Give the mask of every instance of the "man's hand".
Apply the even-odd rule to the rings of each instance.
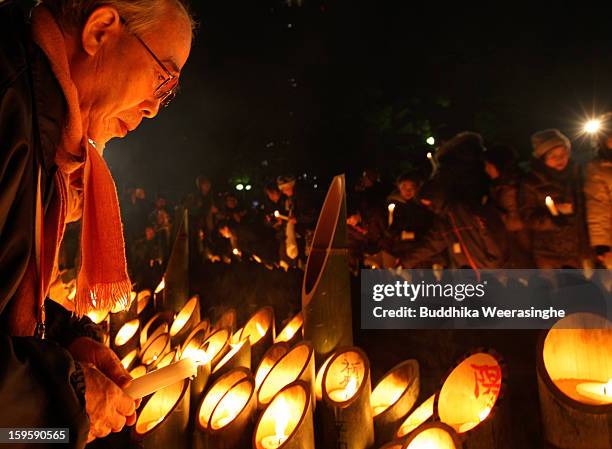
[[[88,442],[107,436],[111,432],[119,432],[126,424],[128,417],[135,416],[135,401],[126,394],[113,382],[95,367],[85,362],[82,366],[85,382],[85,397],[86,409],[90,422],[90,427],[88,437]]]
[[[74,359],[82,363],[89,363],[95,366],[98,370],[118,387],[123,388],[130,382],[132,378],[127,370],[121,364],[119,358],[112,350],[100,343],[88,337],[79,337],[72,342],[68,348]],[[133,414],[127,416],[126,425],[131,426],[135,423],[136,419],[135,411]],[[140,399],[135,404],[134,410],[140,405]]]

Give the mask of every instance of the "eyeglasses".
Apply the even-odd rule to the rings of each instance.
[[[160,101],[160,106],[163,108],[167,107],[176,95],[179,85],[178,78],[170,72],[149,47],[137,34],[130,30],[125,20],[121,17],[121,22],[125,25],[128,32],[136,38],[147,52],[155,61],[160,67],[165,74],[167,76],[154,91],[154,97]]]

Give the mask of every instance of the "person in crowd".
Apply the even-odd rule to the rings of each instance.
[[[191,259],[194,265],[205,260],[210,260],[212,253],[212,238],[215,224],[214,218],[218,212],[217,204],[211,180],[206,175],[199,175],[195,181],[196,188],[195,191],[187,195],[183,202],[183,206],[188,209],[190,226],[190,250]]]
[[[173,225],[172,218],[167,207],[167,201],[162,195],[158,195],[155,202],[155,208],[149,215],[148,226],[153,226],[161,253],[163,262],[168,259],[171,250]]]
[[[271,248],[265,251],[268,260],[273,263],[277,263],[285,252],[285,236],[283,218],[287,216],[288,212],[284,209],[285,203],[281,193],[275,181],[265,185],[264,190],[265,197],[261,205],[261,214],[263,227],[262,231],[265,235],[265,240]]]
[[[513,147],[503,144],[495,144],[488,147],[484,153],[485,171],[491,182],[490,191],[490,199],[500,212],[508,235],[509,247],[509,258],[507,268],[534,268],[534,263],[531,256],[529,237],[521,216],[518,203],[519,191],[519,185],[521,178],[521,172],[518,166],[518,154]]]
[[[349,265],[353,273],[356,274],[362,265],[367,247],[367,229],[363,226],[359,209],[355,203],[349,198],[347,201],[347,241],[349,257]]]
[[[138,187],[128,190],[128,197],[126,202],[124,202],[122,214],[126,223],[125,233],[128,244],[134,240],[140,238],[141,234],[148,223],[151,205],[147,200],[145,189]]]
[[[463,132],[448,141],[439,148],[436,155],[438,169],[435,177],[425,184],[420,193],[421,202],[436,214],[437,218],[432,228],[423,239],[403,252],[400,257],[400,264],[406,268],[416,268],[422,263],[446,252],[453,268],[470,268],[477,272],[482,269],[505,268],[507,260],[507,244],[504,224],[498,211],[491,203],[486,201],[489,187],[484,168],[483,154],[484,150],[483,139],[479,134],[471,132]]]
[[[0,171],[0,374],[0,422],[4,428],[69,428],[70,448],[83,448],[87,442],[134,423],[137,403],[120,388],[131,380],[115,354],[86,332],[75,332],[74,320],[94,307],[108,310],[129,298],[131,283],[127,273],[119,207],[114,182],[101,153],[109,139],[120,138],[139,126],[143,118],[153,118],[174,95],[182,68],[191,50],[192,19],[180,0],[153,0],[145,3],[122,0],[42,0],[30,11],[24,9],[27,2],[0,1],[0,164],[7,169]],[[56,266],[57,252],[66,223],[81,218],[81,255],[74,308],[75,316],[45,299]],[[65,333],[63,339],[55,330]]]
[[[241,205],[236,195],[231,192],[227,192],[224,196],[223,206],[220,208],[216,218],[217,222],[224,221],[228,221],[234,224],[244,223],[249,220],[248,210]]]
[[[165,253],[164,253],[158,236],[154,227],[150,225],[145,227],[143,238],[136,240],[132,246],[132,256],[130,262],[133,279],[142,289],[147,288],[155,288],[155,283],[161,276],[161,267],[164,261]]]
[[[531,164],[531,171],[524,179],[520,186],[520,205],[521,215],[530,236],[533,257],[537,268],[582,268],[585,260],[589,259],[590,255],[585,216],[585,205],[583,191],[583,180],[580,167],[571,160],[571,144],[569,139],[557,129],[548,129],[534,133],[531,139],[533,150]]]
[[[586,211],[590,242],[600,265],[612,270],[612,111],[603,115],[600,119],[600,130],[594,137],[594,145],[597,152],[596,156],[586,167],[585,183]]]

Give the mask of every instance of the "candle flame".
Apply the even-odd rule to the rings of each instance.
[[[349,399],[354,395],[357,390],[357,381],[356,377],[352,376],[351,376],[344,390],[345,390],[345,400]]]
[[[275,425],[275,429],[276,437],[279,441],[286,438],[286,432],[289,422],[289,416],[290,412],[289,407],[286,401],[282,395],[278,399],[276,404]]]
[[[393,212],[396,206],[394,203],[390,203],[388,206],[388,208],[389,212]]]
[[[256,262],[261,264],[262,263],[262,259],[257,256],[258,255],[254,254],[252,256],[253,258]]]
[[[161,292],[165,287],[165,277],[164,279],[163,277],[161,281],[155,290],[154,293],[157,294]]]
[[[492,410],[491,407],[488,407],[486,408],[480,412],[479,413],[479,419],[481,422],[485,420],[487,418],[491,411]]]
[[[261,337],[263,337],[265,334],[266,333],[264,328],[263,327],[260,323],[256,323],[257,330]]]
[[[203,365],[209,362],[211,358],[206,350],[200,349],[196,349],[189,346],[184,352],[181,357],[181,359],[189,358],[198,365]]]
[[[276,210],[274,211],[274,215],[277,219],[280,215],[280,214],[278,210]]]
[[[234,248],[232,251],[233,254],[237,256],[240,255],[240,250],[238,248]]]

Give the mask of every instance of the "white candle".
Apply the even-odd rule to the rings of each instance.
[[[559,212],[553,200],[550,196],[546,196],[545,201],[545,203],[550,213],[554,216],[558,216]]]
[[[357,379],[351,376],[351,377],[347,384],[344,388],[335,389],[330,391],[328,395],[331,400],[335,402],[344,402],[350,399],[355,393],[357,389]]]
[[[132,380],[124,390],[125,393],[135,399],[141,398],[149,395],[161,389],[197,374],[197,363],[188,357],[177,362],[149,373],[141,377]]]
[[[388,206],[388,225],[391,226],[393,222],[393,213],[396,206],[394,203],[390,203]]]
[[[612,403],[612,379],[606,383],[596,382],[588,382],[580,383],[576,385],[576,391],[581,395],[599,404],[608,404]]]
[[[277,209],[274,213],[275,218],[287,221],[289,220],[289,217],[285,215],[280,214],[280,213]]]

